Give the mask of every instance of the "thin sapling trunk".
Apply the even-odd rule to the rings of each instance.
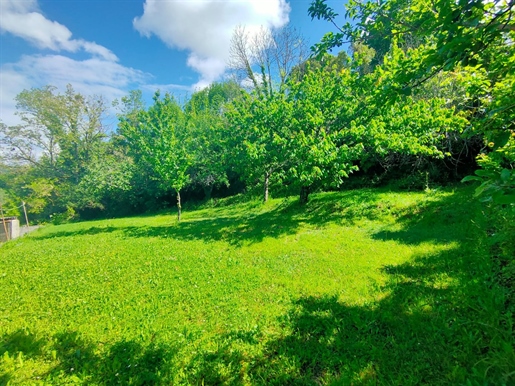
[[[263,199],[264,197],[264,202],[266,202],[268,201],[269,193],[269,185],[270,173],[266,172],[264,176],[264,194]]]
[[[179,223],[181,219],[181,211],[182,209],[181,204],[181,200],[180,191],[177,191],[177,201],[178,215],[178,219]]]

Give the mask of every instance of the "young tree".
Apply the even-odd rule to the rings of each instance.
[[[277,93],[267,97],[262,95],[258,97],[243,93],[242,98],[233,101],[227,110],[226,114],[229,124],[228,128],[231,136],[229,142],[232,154],[240,174],[249,182],[259,180],[263,187],[263,201],[267,201],[269,197],[269,188],[272,181],[279,181],[284,177],[284,173],[289,163],[288,155],[286,151],[287,136],[291,129],[292,106],[286,99],[285,93]]]
[[[263,185],[263,200],[268,201],[270,182],[276,177],[280,179],[288,162],[285,157],[283,132],[287,129],[288,104],[286,102],[286,81],[296,66],[304,61],[305,51],[304,39],[295,29],[288,27],[273,31],[263,28],[252,34],[241,25],[234,31],[230,48],[231,59],[229,65],[241,78],[251,84],[251,93],[234,103],[229,114],[233,136],[233,150],[238,152],[240,171],[249,180],[260,179]]]
[[[329,60],[327,65],[314,70],[308,70],[299,82],[291,81],[288,96],[292,112],[292,130],[287,148],[291,162],[288,173],[300,184],[300,203],[305,204],[308,200],[309,194],[314,184],[322,183],[328,186],[339,186],[350,173],[358,168],[353,164],[360,156],[363,146],[363,133],[358,131],[359,127],[352,118],[356,108],[356,96],[353,87],[356,81],[357,76],[348,69],[340,69],[336,63],[331,65]]]
[[[121,130],[130,146],[137,149],[142,158],[149,164],[164,186],[173,188],[176,193],[178,213],[178,218],[180,222],[182,209],[181,200],[181,190],[188,184],[190,179],[188,171],[192,163],[193,158],[190,146],[191,137],[186,124],[184,114],[178,102],[168,94],[161,98],[160,93],[156,92],[153,99],[154,103],[146,110],[137,111],[137,124],[131,119],[121,118],[120,125]]]

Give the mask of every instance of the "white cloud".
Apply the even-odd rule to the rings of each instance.
[[[142,90],[145,91],[151,92],[152,94],[156,92],[158,90],[161,92],[167,92],[172,94],[175,92],[193,92],[194,90],[191,86],[176,84],[144,84],[140,86]]]
[[[87,95],[101,95],[108,101],[124,96],[128,89],[135,88],[149,79],[150,75],[134,69],[125,67],[115,62],[95,57],[85,60],[76,60],[60,55],[36,55],[32,56],[24,56],[16,63],[5,64],[0,69],[0,118],[4,123],[12,125],[20,121],[14,116],[15,106],[14,97],[23,90],[33,87],[41,87],[49,84],[55,86],[63,92],[67,84],[71,84],[77,92]]]
[[[51,21],[44,16],[39,11],[36,0],[0,0],[0,32],[7,32],[30,42],[37,47],[43,49],[49,49],[55,51],[63,51],[76,52],[81,50],[110,61],[117,61],[118,59],[111,51],[104,47],[93,42],[89,42],[81,39],[72,39],[72,33],[67,27],[55,21]]]
[[[133,25],[142,35],[148,37],[155,35],[172,48],[176,48],[190,51],[187,64],[196,71],[200,73],[200,80],[192,87],[197,88],[203,88],[221,77],[225,71],[227,62],[229,58],[229,49],[231,37],[234,30],[238,25],[244,25],[249,33],[257,32],[262,26],[266,28],[279,28],[287,24],[290,7],[286,0],[245,0],[233,1],[211,0],[171,0],[167,1],[151,0],[146,0],[143,15],[134,19]]]
[[[0,68],[0,121],[1,121],[9,125],[13,125],[19,123],[19,121],[15,115],[16,108],[15,107],[16,104],[14,99],[18,93],[25,89],[30,88],[30,81],[22,74],[20,74],[13,70],[6,68],[7,69]]]
[[[187,62],[188,66],[189,66],[202,75],[202,77],[193,87],[193,89],[202,89],[206,87],[215,80],[217,79],[225,72],[226,62],[218,58],[212,57],[205,58],[199,57],[196,53],[192,53],[188,58]]]
[[[28,41],[39,48],[52,50],[61,53],[52,55],[24,55],[15,63],[5,63],[0,68],[0,120],[7,124],[12,125],[20,122],[15,114],[16,108],[15,96],[25,89],[42,87],[46,85],[56,86],[60,91],[64,91],[67,84],[71,84],[76,91],[86,95],[102,95],[108,102],[116,98],[122,97],[129,89],[138,87],[147,81],[151,76],[138,70],[126,67],[118,63],[118,59],[115,54],[105,47],[82,39],[73,39],[71,31],[65,26],[57,22],[47,19],[38,8],[37,0],[0,0],[0,32],[9,33]],[[92,56],[85,60],[76,60],[66,56],[60,52],[77,52],[82,50]]]

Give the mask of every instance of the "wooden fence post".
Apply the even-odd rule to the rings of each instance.
[[[25,216],[26,222],[26,226],[28,230],[29,227],[29,222],[26,209],[25,203],[23,200],[22,204]]]

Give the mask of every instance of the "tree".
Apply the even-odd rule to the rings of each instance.
[[[28,163],[43,170],[52,177],[57,177],[63,180],[72,180],[77,183],[85,169],[106,137],[106,133],[102,120],[106,107],[101,97],[85,97],[81,94],[74,91],[70,84],[63,95],[58,93],[56,87],[48,86],[38,89],[24,90],[16,97],[17,105],[17,115],[21,118],[22,124],[10,127],[4,124],[0,124],[0,140],[2,145],[11,150],[10,158],[13,162]]]
[[[350,68],[351,64],[351,57],[344,51],[340,51],[337,55],[325,54],[319,57],[314,56],[307,59],[303,62],[294,67],[288,79],[288,81],[300,82],[305,75],[310,71],[315,71],[322,68],[339,71],[345,68]]]
[[[6,217],[11,216],[18,216],[20,212],[19,208],[21,200],[17,196],[12,182],[24,172],[23,167],[17,166],[10,166],[0,162],[0,204]]]
[[[306,50],[304,39],[298,31],[291,27],[286,27],[272,31],[263,27],[259,31],[252,33],[243,26],[238,26],[234,31],[231,41],[229,65],[241,79],[245,79],[250,83],[257,94],[271,95],[275,91],[280,91],[284,87],[286,80],[294,68],[305,60]]]
[[[143,155],[143,150],[133,142],[129,142],[132,130],[140,125],[139,119],[139,115],[147,109],[146,103],[144,102],[141,90],[130,90],[127,96],[122,97],[120,101],[116,101],[115,104],[119,111],[117,115],[119,121],[116,132],[111,139],[113,157],[128,159],[131,164],[130,168],[132,176],[130,183],[133,189],[126,192],[127,201],[127,206],[137,212],[159,208],[157,197],[165,196],[170,187],[163,185],[151,164],[147,162]]]
[[[194,160],[190,172],[192,183],[202,188],[206,199],[210,199],[213,188],[229,184],[227,173],[228,167],[228,150],[227,140],[228,132],[224,130],[226,123],[224,115],[225,107],[228,102],[240,95],[241,89],[235,82],[225,82],[212,84],[207,88],[193,94],[185,106],[185,112],[191,137]]]
[[[192,155],[190,145],[191,137],[186,125],[184,113],[176,100],[167,93],[162,99],[158,90],[153,97],[154,104],[146,110],[140,110],[137,114],[137,125],[134,120],[121,117],[120,126],[124,136],[132,148],[137,148],[142,158],[151,166],[163,185],[174,189],[176,193],[178,213],[178,218],[180,222],[182,209],[181,200],[181,191],[188,183],[190,179],[188,171],[192,163]]]
[[[327,66],[323,66],[315,70],[308,70],[300,82],[291,81],[288,96],[291,106],[292,116],[291,131],[288,137],[288,151],[291,162],[289,173],[300,185],[300,201],[302,205],[308,201],[308,197],[313,184],[321,182],[329,186],[339,186],[345,177],[358,168],[353,162],[358,159],[363,147],[363,134],[357,132],[358,126],[351,120],[356,104],[352,86],[357,78],[349,69],[339,69],[337,64]]]
[[[295,67],[304,61],[305,51],[304,38],[294,29],[289,27],[272,31],[262,28],[256,33],[252,34],[241,25],[235,29],[230,46],[230,67],[242,78],[251,84],[251,92],[233,103],[228,115],[234,135],[233,149],[238,152],[240,171],[248,180],[260,179],[263,185],[263,200],[268,201],[270,182],[275,178],[280,179],[288,162],[284,154],[282,134],[287,124],[286,82]]]
[[[29,163],[35,166],[55,171],[59,149],[59,141],[64,129],[60,126],[59,113],[60,107],[58,102],[59,96],[55,94],[57,88],[49,86],[39,89],[24,90],[16,97],[17,103],[17,115],[21,118],[22,124],[10,127],[0,122],[0,140],[2,145],[6,150],[5,155],[9,154],[9,162],[22,163]]]
[[[259,180],[263,187],[263,200],[267,202],[269,195],[269,187],[274,180],[279,181],[284,177],[284,173],[289,162],[286,151],[286,135],[291,129],[291,106],[288,102],[284,93],[277,93],[267,97],[261,95],[257,97],[244,93],[241,98],[235,100],[228,107],[226,114],[229,124],[228,128],[231,135],[229,143],[238,169],[242,176],[249,182]]]
[[[515,36],[514,0],[473,1],[456,1],[398,0],[374,2],[349,1],[347,15],[355,20],[339,28],[335,22],[336,13],[322,0],[316,0],[310,5],[310,16],[330,21],[341,30],[336,34],[328,34],[316,48],[318,54],[341,44],[346,40],[357,41],[380,35],[391,42],[390,49],[401,48],[405,54],[397,57],[396,65],[391,67],[391,84],[383,95],[385,101],[393,100],[400,94],[408,94],[444,71],[461,71],[468,79],[467,93],[471,98],[469,120],[474,133],[483,136],[485,146],[478,161],[490,170],[489,177],[483,176],[484,186],[499,187],[501,194],[495,196],[504,201],[503,190],[507,197],[514,197],[515,186],[512,182],[500,184],[494,181],[511,181],[515,179],[513,168],[515,161],[513,126],[515,106],[512,101],[515,72],[515,49],[512,43]],[[414,27],[418,27],[418,44],[407,47],[402,45],[414,31]],[[388,20],[389,27],[385,29],[380,20]],[[490,189],[483,189],[478,192],[488,193]]]
[[[0,125],[0,145],[6,150],[5,157],[10,164],[24,165],[30,168],[25,185],[32,187],[28,191],[16,193],[21,196],[30,194],[30,197],[25,197],[28,201],[37,196],[37,204],[31,208],[45,214],[49,210],[43,207],[47,205],[52,206],[54,212],[69,207],[77,207],[77,187],[87,171],[89,165],[95,160],[101,158],[105,148],[107,135],[103,122],[103,115],[106,109],[103,99],[99,97],[87,97],[74,91],[70,84],[62,95],[55,87],[49,86],[22,91],[16,98],[17,104],[17,114],[21,120],[21,124],[14,126]]]

